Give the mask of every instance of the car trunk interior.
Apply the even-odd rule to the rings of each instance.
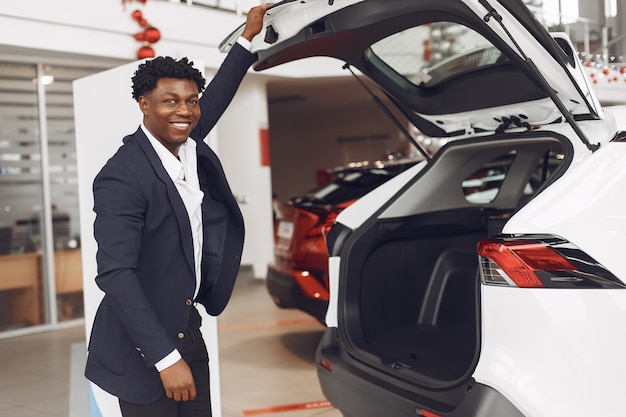
[[[458,384],[470,376],[477,360],[480,344],[480,291],[476,245],[481,239],[499,232],[509,216],[535,194],[542,183],[558,176],[558,166],[564,161],[565,147],[557,138],[527,134],[523,136],[510,135],[500,140],[449,143],[423,172],[373,220],[358,230],[358,237],[350,247],[347,259],[344,321],[351,343],[353,355],[370,365],[431,387],[443,387]]]

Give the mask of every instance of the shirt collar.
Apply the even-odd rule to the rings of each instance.
[[[171,179],[174,183],[178,179],[183,177],[183,166],[180,160],[175,156],[160,142],[150,133],[142,122],[141,127],[143,131],[148,138],[152,146],[155,150],[165,169]],[[185,152],[186,152],[187,144],[192,141],[195,146],[195,142],[188,139],[179,147],[179,154]]]

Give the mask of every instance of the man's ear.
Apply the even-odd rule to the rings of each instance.
[[[149,104],[149,100],[144,96],[142,95],[138,97],[138,102],[140,109],[144,115],[147,115],[148,111]]]

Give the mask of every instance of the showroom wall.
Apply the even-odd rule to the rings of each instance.
[[[326,77],[313,80],[272,81],[268,83],[269,116],[273,191],[284,201],[316,186],[318,171],[345,165],[354,162],[373,161],[383,159],[390,153],[407,152],[407,141],[396,126],[374,102],[364,89],[351,77]],[[380,98],[393,108],[385,99],[384,95],[377,93]],[[404,126],[407,120],[397,114]],[[336,60],[337,67],[342,65]]]

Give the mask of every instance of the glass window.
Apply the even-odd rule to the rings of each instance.
[[[380,168],[341,169],[332,173],[333,177],[331,181],[313,189],[300,196],[290,199],[291,203],[297,206],[307,206],[332,204],[337,205],[355,200],[363,196],[376,188],[396,175],[415,164],[416,160],[410,160],[381,166]]]
[[[376,56],[379,67],[383,70],[392,70],[414,85],[422,87],[432,87],[443,81],[461,74],[487,66],[508,62],[505,56],[481,35],[463,25],[449,22],[437,22],[407,29],[392,35],[377,42],[370,47],[371,52]]]
[[[517,155],[517,151],[512,151],[485,164],[479,169],[467,177],[462,184],[462,189],[467,201],[474,204],[483,204],[492,202],[496,199],[501,188]],[[536,192],[539,188],[554,172],[563,159],[563,155],[549,152],[538,160],[533,171],[524,188],[523,193],[524,196],[530,196]]]
[[[63,321],[84,317],[82,286],[82,265],[81,260],[78,191],[72,84],[74,80],[93,73],[93,70],[51,65],[45,67],[45,76],[49,77],[50,82],[46,86],[46,102],[50,179],[51,209],[54,255],[54,277],[58,320]]]
[[[72,81],[99,70],[93,69],[0,62],[0,332],[8,331],[83,317],[82,279],[74,123]],[[45,118],[40,126],[39,102],[43,99],[45,104]],[[50,193],[50,207],[44,207],[44,188]],[[45,234],[49,229],[53,233],[49,240]],[[43,92],[38,90],[38,82],[44,85]],[[52,241],[52,247],[48,248],[45,242]],[[44,227],[47,223],[50,218],[50,228]]]
[[[462,186],[463,192],[467,201],[476,204],[480,204],[489,203],[495,200],[502,184],[515,158],[515,153],[509,153],[486,164],[470,175],[463,181]]]
[[[44,323],[45,319],[40,235],[29,219],[41,217],[42,199],[43,195],[38,118],[37,85],[32,81],[36,79],[37,69],[34,65],[0,63],[0,203],[2,207],[0,214],[0,307],[0,331],[17,329]]]
[[[390,178],[390,174],[382,170],[378,171],[374,170],[371,171],[364,170],[360,171],[344,171],[336,174],[335,178],[330,182],[306,192],[305,194],[291,199],[292,203],[299,206],[303,206],[319,204],[323,205],[330,204],[339,204],[358,199]]]

